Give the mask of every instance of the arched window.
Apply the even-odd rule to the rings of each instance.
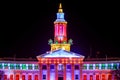
[[[38,75],[33,76],[36,77],[33,79],[38,80]]]
[[[25,80],[25,75],[22,75],[22,80]]]
[[[83,75],[83,80],[87,80],[87,75]]]
[[[10,75],[10,80],[13,80],[13,74]]]
[[[108,76],[108,80],[112,80],[112,75],[110,73]]]
[[[32,80],[32,76],[30,75],[28,75],[28,80]]]
[[[90,80],[93,80],[93,75],[90,75]]]
[[[99,77],[98,73],[96,76],[96,80],[100,80]]]
[[[19,80],[19,75],[17,73],[16,78],[16,80]]]

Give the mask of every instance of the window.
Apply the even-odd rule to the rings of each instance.
[[[95,69],[99,69],[99,64],[95,64]]]
[[[13,74],[10,75],[10,80],[13,80]]]
[[[47,67],[46,65],[42,65],[42,69],[45,69],[46,71]]]
[[[20,64],[16,64],[16,69],[20,69]]]
[[[28,80],[32,80],[32,75],[28,75]]]
[[[113,69],[116,70],[117,68],[117,64],[113,64]]]
[[[7,75],[4,75],[4,80],[7,80]]]
[[[26,64],[22,64],[22,69],[26,69]]]
[[[54,69],[54,65],[50,65],[50,69]]]
[[[30,69],[32,69],[32,64],[28,64],[28,69],[32,70]]]
[[[8,64],[6,62],[4,65],[4,69],[8,69]]]
[[[90,75],[90,80],[93,80],[93,75]]]
[[[87,65],[85,63],[83,66],[83,69],[87,69]]]
[[[59,64],[58,66],[58,70],[63,70],[64,68],[62,64]]]
[[[93,64],[90,64],[89,67],[89,69],[93,69]]]
[[[25,75],[22,75],[22,80],[25,80]]]
[[[102,74],[102,80],[106,80],[106,78],[105,74]]]
[[[46,79],[46,75],[43,75],[43,79]]]
[[[99,77],[98,73],[96,76],[96,80],[100,80]]]
[[[112,75],[110,73],[108,76],[108,80],[112,80]]]
[[[105,69],[105,64],[102,64],[101,69]]]
[[[75,75],[75,79],[79,79],[79,76],[77,75]]]
[[[33,76],[36,77],[33,79],[38,80],[38,75]]]
[[[1,62],[0,67],[1,70],[3,67]]]
[[[67,65],[67,69],[71,69],[71,65]]]
[[[111,69],[111,64],[108,64],[107,69]]]
[[[87,80],[87,75],[83,75],[83,80]]]
[[[14,69],[14,64],[10,64],[10,69]]]
[[[75,70],[78,70],[79,69],[79,65],[75,65]]]
[[[38,65],[36,65],[35,64],[34,69],[38,69]]]
[[[20,77],[17,73],[16,78],[16,80],[19,80]]]

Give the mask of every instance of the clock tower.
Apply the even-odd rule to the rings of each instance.
[[[71,39],[67,41],[67,22],[64,18],[64,13],[63,12],[62,5],[60,2],[59,7],[57,14],[57,18],[54,22],[54,43],[50,38],[49,43],[51,46],[51,51],[59,49],[63,49],[69,51],[70,51],[70,45],[72,44],[72,40]]]

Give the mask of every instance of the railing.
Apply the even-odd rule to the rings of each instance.
[[[0,60],[4,60],[8,61],[6,60],[15,61],[37,61],[37,59],[35,58],[30,58],[32,57],[28,58],[18,58],[6,57],[2,57],[4,58],[0,58]]]
[[[120,58],[118,57],[111,57],[109,58],[85,58],[84,61],[111,61],[120,60]]]

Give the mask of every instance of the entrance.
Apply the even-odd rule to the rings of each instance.
[[[58,80],[63,80],[63,77],[58,77]]]

